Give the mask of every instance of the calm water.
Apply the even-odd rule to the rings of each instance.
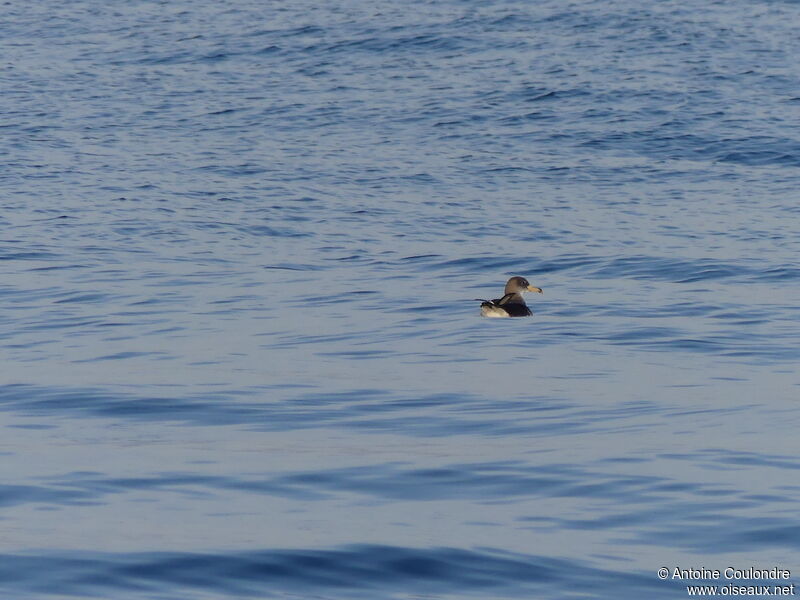
[[[672,2],[597,1],[255,2],[85,0],[0,6],[0,267],[0,394],[2,477],[0,484],[0,592],[7,598],[221,599],[225,598],[348,599],[686,598],[684,583],[659,581],[657,568],[785,567],[800,574],[799,450],[800,270],[800,4],[780,1]],[[510,274],[525,275],[545,293],[532,299],[533,319],[481,320],[474,297],[497,297]]]

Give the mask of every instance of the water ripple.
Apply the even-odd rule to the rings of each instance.
[[[579,561],[560,560],[543,556],[513,554],[489,548],[472,550],[449,548],[420,549],[391,546],[355,545],[336,549],[267,550],[224,554],[160,552],[133,554],[76,553],[66,556],[56,554],[30,555],[4,555],[0,572],[3,589],[20,597],[53,590],[67,596],[89,596],[124,593],[129,597],[154,597],[176,599],[192,593],[211,593],[237,597],[241,596],[271,598],[324,594],[325,598],[401,598],[410,593],[444,598],[469,597],[515,598],[535,593],[539,598],[606,598],[602,589],[620,589],[620,598],[668,598],[666,587],[649,576],[595,568]],[[20,573],[40,572],[40,579],[35,583]],[[572,589],[564,595],[559,589]]]

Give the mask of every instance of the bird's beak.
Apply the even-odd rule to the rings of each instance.
[[[528,291],[532,292],[543,293],[543,290],[540,288],[529,285],[527,288]]]

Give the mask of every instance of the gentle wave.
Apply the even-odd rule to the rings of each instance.
[[[219,594],[231,597],[286,598],[290,597],[361,598],[403,598],[416,595],[450,598],[472,597],[514,598],[535,596],[539,598],[607,598],[607,589],[619,590],[614,596],[621,598],[668,598],[676,592],[648,575],[592,568],[583,562],[554,559],[544,556],[514,554],[493,549],[467,550],[452,548],[421,549],[389,546],[356,545],[339,549],[270,550],[232,553],[190,553],[160,552],[133,554],[87,553],[2,555],[0,588],[20,598],[35,594],[87,597],[122,594],[126,597],[176,599],[192,593]],[[28,579],[25,573],[40,573],[36,582]]]

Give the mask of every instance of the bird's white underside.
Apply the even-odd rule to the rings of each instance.
[[[496,307],[492,307],[482,306],[481,309],[481,315],[485,317],[496,318],[507,318],[511,316],[505,311],[501,308]]]

